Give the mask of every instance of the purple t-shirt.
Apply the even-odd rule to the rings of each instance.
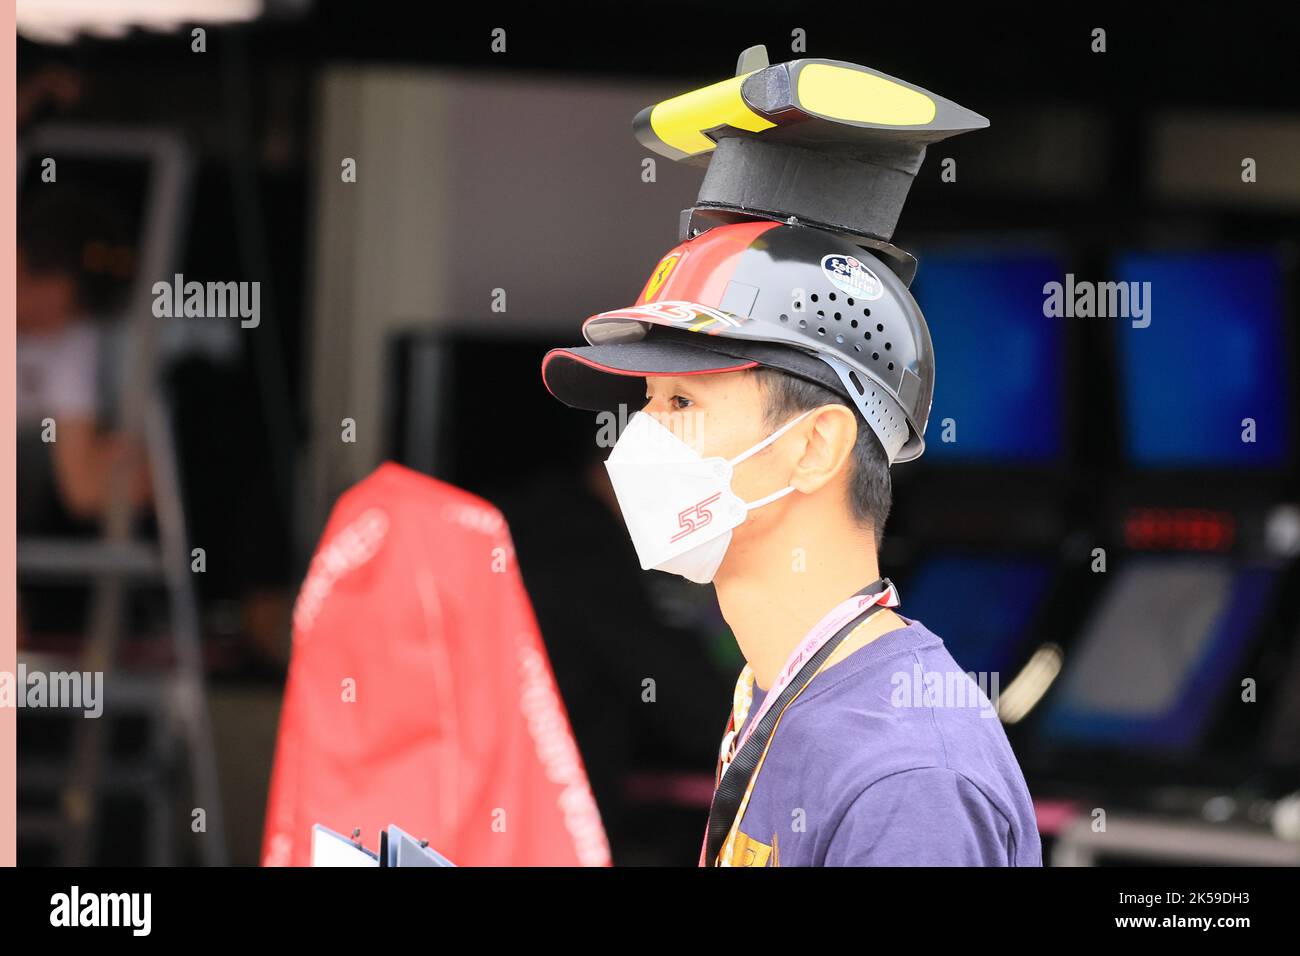
[[[918,622],[903,618],[909,626],[884,634],[820,673],[784,712],[744,813],[731,857],[732,865],[765,866],[1041,866],[1041,844],[1030,794],[1002,726],[988,700],[998,692],[990,676],[978,683],[956,664],[940,639]],[[755,685],[747,726],[763,703],[764,692]]]

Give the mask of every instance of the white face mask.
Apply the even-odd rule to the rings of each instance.
[[[730,489],[734,466],[768,446],[809,413],[810,409],[790,421],[759,443],[730,460],[719,457],[705,458],[650,415],[639,411],[628,423],[605,464],[642,568],[674,573],[700,584],[711,582],[730,544],[733,529],[744,522],[748,512],[776,500],[794,490],[790,485],[754,502],[744,502]]]

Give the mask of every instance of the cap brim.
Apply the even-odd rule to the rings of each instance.
[[[643,378],[650,376],[708,374],[746,370],[758,366],[760,362],[725,355],[676,341],[644,340],[620,344],[552,349],[542,361],[542,375],[545,385],[555,398],[572,407],[590,410],[612,410],[622,405],[634,410],[646,404]]]

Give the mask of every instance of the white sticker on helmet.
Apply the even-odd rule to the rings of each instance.
[[[854,257],[840,254],[831,254],[823,257],[821,261],[822,268],[829,281],[839,289],[855,297],[870,301],[881,298],[884,292],[883,285],[879,278],[859,260]]]

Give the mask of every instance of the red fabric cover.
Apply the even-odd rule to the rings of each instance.
[[[264,834],[262,865],[309,865],[311,825],[317,822],[348,835],[359,826],[364,845],[377,850],[379,830],[392,822],[428,843],[458,865],[610,865],[604,832],[520,575],[504,518],[491,504],[454,487],[388,462],[341,497],[334,509],[295,605],[292,655],[281,717]]]

